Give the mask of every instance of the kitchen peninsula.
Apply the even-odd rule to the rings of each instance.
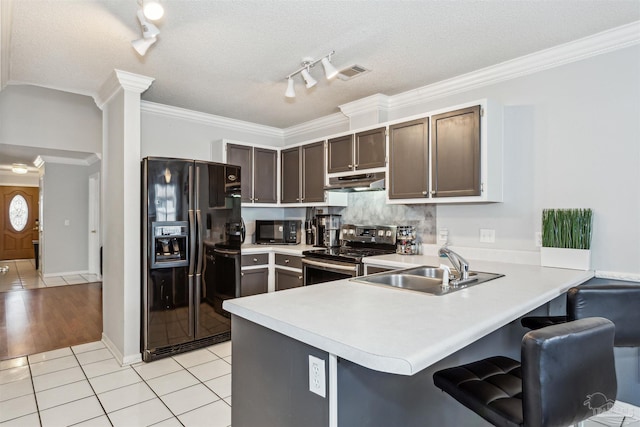
[[[224,308],[232,313],[233,335],[233,427],[262,426],[352,427],[365,426],[485,425],[479,417],[463,410],[449,398],[434,387],[431,378],[433,372],[444,367],[498,354],[519,358],[521,336],[527,332],[515,321],[527,313],[544,310],[544,305],[573,287],[592,278],[594,272],[546,268],[538,266],[476,261],[471,261],[471,270],[505,274],[503,277],[445,295],[439,296],[343,280],[227,301]],[[389,256],[375,257],[375,263],[398,267],[416,265],[438,266],[443,259],[426,256]],[[310,392],[310,355],[320,359],[320,386],[326,398]]]

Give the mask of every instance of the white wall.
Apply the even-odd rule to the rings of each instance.
[[[268,136],[238,129],[232,129],[219,124],[222,120],[216,116],[206,115],[201,113],[185,112],[184,116],[160,114],[149,110],[149,103],[143,103],[141,118],[141,157],[154,156],[217,161],[222,162],[223,156],[222,139],[229,139],[242,142],[274,146],[282,146],[282,136]],[[268,135],[270,129],[264,127]],[[247,123],[247,128],[252,124]],[[208,123],[207,119],[211,119]],[[275,133],[275,129],[271,129]]]
[[[88,183],[89,167],[63,164],[47,163],[45,167],[44,180],[42,229],[43,228],[44,252],[42,256],[44,260],[42,273],[48,276],[66,273],[86,272],[88,268]]]
[[[39,187],[39,177],[38,172],[30,172],[22,175],[13,173],[9,170],[0,170],[0,185],[5,186]]]
[[[102,120],[101,112],[90,97],[27,85],[5,87],[0,93],[0,143],[43,148],[100,153],[102,149],[102,136],[101,132]]]
[[[640,47],[635,46],[453,96],[393,113],[391,119],[482,98],[493,98],[504,105],[504,202],[499,204],[468,206],[437,206],[438,228],[449,228],[450,243],[461,246],[488,247],[536,251],[534,233],[539,230],[542,208],[590,207],[594,210],[594,232],[592,248],[592,267],[597,270],[640,274]],[[491,245],[479,243],[479,227],[496,229],[496,243]]]

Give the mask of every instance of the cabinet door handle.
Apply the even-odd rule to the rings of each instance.
[[[300,198],[296,198],[296,201],[300,201]]]
[[[287,264],[291,261],[288,259],[286,259],[284,260],[285,264]]]
[[[426,191],[422,191],[422,195],[427,196],[428,194],[428,192]]]
[[[241,271],[241,277],[245,276],[244,275],[243,271],[242,273]]]
[[[252,199],[256,202],[258,201],[258,198],[256,198]]]
[[[350,165],[349,163],[348,168],[352,168],[355,166],[351,164]]]
[[[355,164],[354,167],[355,168],[357,169],[359,165],[360,164]]]
[[[258,260],[257,258],[253,258],[253,262],[255,263],[259,261]]]
[[[303,278],[303,276],[298,276],[298,280],[302,280]]]

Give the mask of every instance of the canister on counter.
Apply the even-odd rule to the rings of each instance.
[[[416,236],[416,231],[415,226],[406,225],[402,225],[397,227],[397,238],[396,236],[397,244],[396,253],[404,255],[411,255],[418,254],[418,248]]]

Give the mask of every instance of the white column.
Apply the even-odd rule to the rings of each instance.
[[[103,340],[122,364],[130,364],[141,360],[140,344],[141,284],[140,257],[141,246],[140,235],[141,160],[140,125],[140,94],[150,86],[154,79],[118,70],[114,71],[102,86],[96,100],[97,105],[103,112],[102,206],[103,231]]]

